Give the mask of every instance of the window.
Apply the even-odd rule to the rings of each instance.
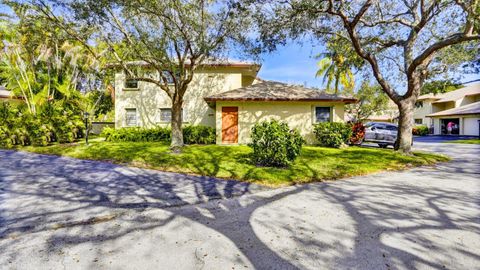
[[[170,108],[161,108],[160,111],[160,121],[163,122],[169,122],[171,121],[172,113]]]
[[[386,130],[393,131],[397,131],[398,130],[397,126],[391,125],[386,125],[385,128]]]
[[[424,124],[423,123],[423,121],[420,117],[420,119],[415,119],[415,124],[420,125]]]
[[[331,108],[329,107],[315,107],[315,121],[316,123],[325,122],[330,122],[330,112]]]
[[[137,113],[136,109],[126,109],[126,126],[130,126],[129,127],[133,126],[137,126]]]
[[[172,113],[171,108],[160,108],[160,122],[170,122],[172,117]],[[182,108],[182,122],[186,122],[188,118],[187,119],[187,115],[186,110],[183,110]]]
[[[131,89],[137,89],[138,87],[138,81],[133,79],[126,79],[124,84],[124,88]]]

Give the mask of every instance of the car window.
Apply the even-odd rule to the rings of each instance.
[[[380,130],[386,129],[386,126],[383,124],[376,124],[375,127],[377,129],[382,129]]]
[[[398,128],[396,126],[392,125],[386,125],[385,129],[386,128],[388,130],[393,131],[397,131]]]

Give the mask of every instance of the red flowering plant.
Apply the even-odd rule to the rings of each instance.
[[[365,127],[362,122],[358,122],[352,125],[352,135],[350,139],[350,143],[354,145],[362,144],[361,143],[365,135]]]

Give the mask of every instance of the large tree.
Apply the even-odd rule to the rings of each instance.
[[[357,1],[331,0],[297,0],[275,1],[270,0],[248,1],[250,5],[252,1],[257,3],[260,39],[268,50],[275,49],[276,45],[284,43],[286,39],[301,37],[307,33],[324,42],[339,37],[348,39],[356,54],[366,61],[370,71],[384,91],[396,104],[400,110],[398,139],[395,148],[407,154],[411,153],[413,118],[415,104],[425,80],[446,70],[444,51],[458,44],[469,43],[476,47],[480,38],[480,0],[384,0],[380,1],[370,0]],[[463,59],[455,59],[459,64]]]
[[[231,1],[183,0],[144,0],[140,1],[120,0],[103,1],[91,0],[64,1],[52,1],[62,5],[50,6],[46,1],[37,1],[44,15],[63,26],[66,18],[60,18],[55,15],[55,11],[64,8],[75,14],[76,25],[93,26],[97,34],[86,39],[78,34],[74,29],[70,29],[71,34],[86,41],[84,45],[89,46],[93,37],[99,42],[106,44],[113,64],[123,69],[128,77],[135,80],[153,84],[163,90],[172,101],[172,117],[171,122],[172,136],[171,149],[177,151],[183,146],[182,123],[182,109],[185,94],[188,90],[196,69],[203,65],[207,61],[218,61],[225,55],[226,49],[237,33],[244,30],[248,17],[241,13],[243,9]],[[143,69],[139,69],[132,61],[142,64]]]

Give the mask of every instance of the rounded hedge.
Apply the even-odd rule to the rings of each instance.
[[[271,121],[266,121],[255,124],[251,130],[251,137],[252,141],[249,145],[253,150],[253,159],[256,164],[262,166],[284,167],[293,162],[300,153],[302,145],[304,144],[304,140],[297,130],[291,130],[286,123],[276,121],[275,119]]]
[[[339,122],[327,122],[323,123],[319,123],[314,126],[314,133],[320,145],[322,146],[338,148],[349,143],[352,136],[352,128],[350,124]]]

